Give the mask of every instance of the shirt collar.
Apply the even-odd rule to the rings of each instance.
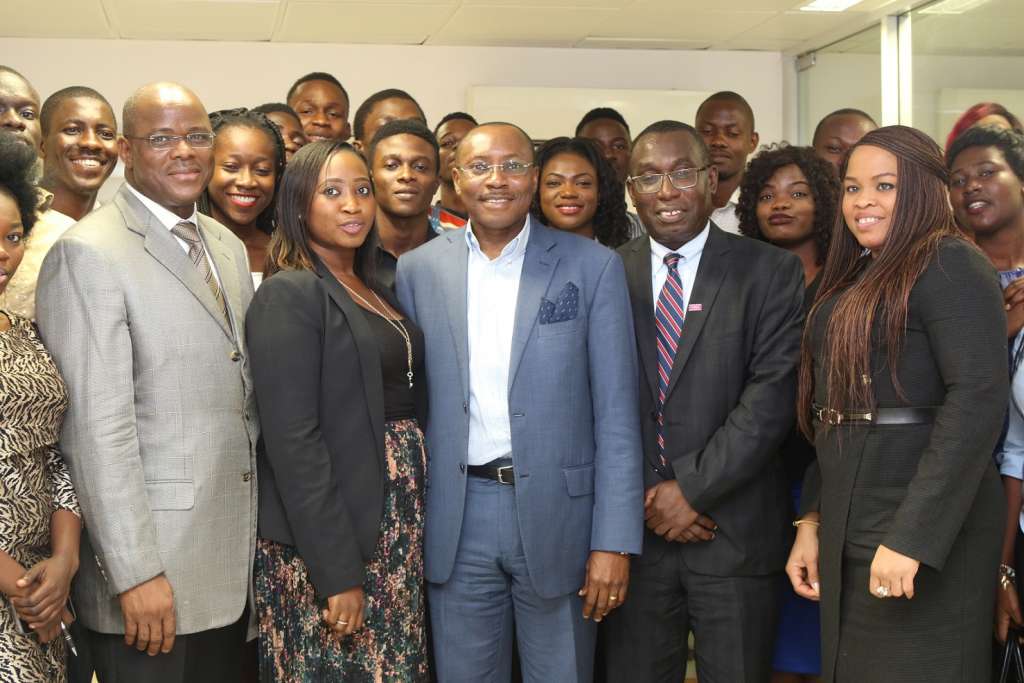
[[[677,253],[685,263],[701,254],[709,235],[711,222],[709,220],[704,229],[695,237],[683,245],[678,249],[672,250],[658,242],[652,237],[650,237],[651,251],[653,257],[657,258],[659,262],[663,262],[665,256],[670,253]]]
[[[531,226],[531,218],[527,215],[524,227],[516,237],[505,246],[494,262],[509,262],[517,259],[524,255],[529,238]],[[491,260],[482,252],[478,241],[472,229],[472,221],[470,220],[465,230],[467,243],[469,247],[470,251],[489,261]]]
[[[197,212],[194,204],[191,216],[187,219],[183,219],[169,210],[144,195],[130,184],[126,183],[128,188],[133,194],[157,219],[166,229],[170,230],[176,226],[181,221],[186,220],[190,222],[198,228]]]

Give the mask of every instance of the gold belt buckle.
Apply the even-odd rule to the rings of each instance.
[[[819,421],[824,422],[830,425],[837,426],[841,424],[843,420],[843,415],[839,410],[822,407],[817,409],[816,415]]]

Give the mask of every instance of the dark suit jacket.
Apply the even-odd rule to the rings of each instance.
[[[798,257],[766,243],[725,233],[712,223],[688,303],[701,305],[701,310],[687,313],[673,366],[664,409],[665,455],[670,468],[661,467],[657,447],[657,364],[650,245],[647,235],[619,247],[627,270],[640,362],[640,397],[644,437],[646,488],[674,476],[691,506],[712,518],[720,527],[713,541],[683,545],[685,562],[695,572],[712,575],[760,575],[782,569],[790,540],[786,478],[777,449],[794,421],[797,367],[803,318],[804,275]],[[657,561],[673,545],[647,531],[642,561]]]
[[[363,583],[365,565],[372,557],[378,538],[384,498],[384,402],[381,363],[376,340],[363,312],[336,279],[320,264],[317,273],[306,271],[279,272],[262,283],[250,307],[246,321],[255,390],[263,431],[257,454],[259,497],[258,536],[296,547],[307,567],[317,593],[322,599]]]

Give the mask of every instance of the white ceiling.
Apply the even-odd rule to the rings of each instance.
[[[0,36],[147,39],[452,45],[712,49],[786,51],[849,25],[857,31],[874,12],[899,0],[865,0],[843,13],[808,13],[795,10],[807,0],[727,0],[721,3],[704,0],[5,0]]]

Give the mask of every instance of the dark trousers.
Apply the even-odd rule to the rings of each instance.
[[[245,645],[247,613],[239,621],[228,626],[197,633],[177,636],[171,653],[152,656],[125,645],[123,634],[103,634],[82,628],[99,683],[241,683],[243,654]]]
[[[687,641],[690,631],[694,634],[697,669],[700,683],[763,683],[770,679],[775,636],[780,606],[779,575],[722,577],[697,574],[688,569],[683,559],[685,546],[675,544],[654,562],[640,557],[632,563],[628,597],[623,606],[615,610],[604,620],[602,637],[607,681],[611,683],[675,682],[684,680],[688,651]]]

